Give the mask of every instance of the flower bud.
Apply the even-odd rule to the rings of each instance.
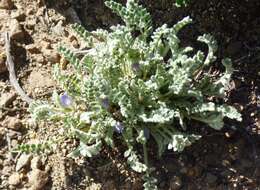
[[[109,100],[106,96],[106,98],[102,98],[101,100],[101,104],[105,109],[109,109],[110,103],[109,104]]]
[[[116,122],[115,126],[114,127],[115,132],[120,133],[118,134],[122,134],[122,133],[124,129],[124,125],[120,122]]]
[[[64,94],[60,96],[60,102],[62,106],[66,108],[72,106],[73,101],[71,97],[68,95],[66,94],[68,93],[64,93]]]
[[[133,63],[132,66],[132,68],[134,72],[138,72],[140,69],[140,64],[138,63]]]

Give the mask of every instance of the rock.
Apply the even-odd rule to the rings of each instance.
[[[15,19],[21,22],[25,21],[26,16],[23,11],[22,11],[18,9],[19,10],[13,11],[11,13],[11,18],[14,19]]]
[[[5,176],[11,173],[12,169],[12,167],[10,166],[4,166],[2,170],[1,171],[1,175]],[[5,165],[5,164],[6,163],[2,164]]]
[[[45,186],[49,179],[48,176],[49,176],[47,172],[37,169],[36,169],[32,170],[32,171],[29,176],[29,183],[31,184],[31,188],[29,189],[34,190],[40,190]]]
[[[173,176],[170,180],[170,185],[169,189],[172,190],[177,190],[181,189],[182,185],[182,181],[180,177],[178,176]]]
[[[17,118],[13,117],[7,117],[3,122],[3,124],[2,122],[3,126],[16,131],[20,131],[23,125],[22,124],[21,120]]]
[[[0,0],[0,9],[8,9],[9,10],[13,8],[14,6],[13,2],[11,1],[13,0]]]
[[[33,158],[31,161],[31,168],[34,169],[40,169],[41,165],[42,167],[42,162],[40,157],[38,156],[34,157]]]
[[[48,49],[44,49],[43,47],[42,52],[47,61],[54,64],[57,63],[59,63],[60,59],[60,55],[58,54],[56,50]]]
[[[11,141],[11,147],[17,147],[18,143],[19,142],[15,139],[14,139],[12,140]]]
[[[18,171],[22,169],[23,168],[28,165],[31,160],[32,156],[29,154],[22,154],[17,161],[15,170]]]
[[[1,141],[4,140],[4,137],[6,133],[4,128],[0,126],[0,143],[1,145]]]
[[[17,95],[16,93],[5,93],[1,95],[0,98],[0,106],[7,106],[9,105],[16,99]]]
[[[32,30],[33,30],[37,23],[37,22],[36,18],[32,18],[34,19],[27,20],[26,23],[26,28]]]
[[[25,34],[21,26],[17,20],[15,19],[10,19],[9,25],[10,31],[10,37],[15,40],[20,41],[24,40]]]
[[[28,78],[28,82],[27,83],[29,84],[28,89],[31,90],[35,91],[36,88],[50,87],[55,85],[55,82],[53,81],[51,76],[45,72],[43,71],[34,71],[36,70],[32,71]]]
[[[7,70],[6,63],[5,65],[6,59],[5,51],[4,53],[3,51],[0,55],[0,74],[6,72]]]
[[[26,45],[26,47],[25,47],[28,52],[32,54],[39,54],[40,52],[39,48],[35,45],[37,44],[28,44],[30,45]]]
[[[41,48],[44,49],[51,49],[51,43],[47,41],[40,41],[39,43]]]
[[[19,173],[16,172],[12,174],[8,179],[9,186],[10,185],[11,185],[15,186],[20,184],[20,182],[21,182]]]
[[[86,187],[86,190],[101,190],[102,189],[102,185],[101,184],[92,182],[90,186]]]
[[[51,28],[51,29],[54,34],[59,35],[64,35],[64,30],[63,21],[61,20],[56,24],[57,25]]]

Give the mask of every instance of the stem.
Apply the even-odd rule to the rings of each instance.
[[[146,143],[144,143],[143,146],[144,160],[146,166],[148,167],[148,163],[149,165],[148,160],[148,153]],[[148,171],[148,170],[147,169],[147,171]]]

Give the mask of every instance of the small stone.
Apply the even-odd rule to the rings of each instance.
[[[86,187],[86,190],[101,190],[102,189],[102,185],[100,183],[96,183],[92,182],[90,186]]]
[[[13,8],[14,6],[13,2],[11,1],[13,0],[0,0],[0,9],[8,9],[9,10]]]
[[[40,45],[42,49],[51,49],[51,43],[47,41],[40,41]]]
[[[63,27],[64,24],[62,20],[60,20],[57,24],[56,26],[52,27],[52,32],[56,34],[57,35],[64,35],[64,25]]]
[[[37,169],[36,169],[32,170],[32,171],[29,176],[29,182],[31,185],[31,190],[41,190],[45,185],[48,181],[49,180],[48,176],[49,176],[47,172]]]
[[[0,144],[1,146],[1,141],[5,140],[4,139],[5,133],[6,133],[4,128],[0,126]]]
[[[21,182],[19,173],[15,172],[17,173],[13,173],[8,179],[9,186],[10,185],[11,185],[15,186],[20,184],[20,182]]]
[[[13,147],[17,147],[18,143],[19,142],[15,139],[14,138],[11,142],[11,146]]]
[[[32,19],[31,19],[27,21],[26,22],[26,28],[31,30],[35,28],[33,27],[35,27],[37,22],[36,18]]]
[[[6,60],[6,56],[4,52],[3,51],[0,55],[0,74],[6,72],[7,70],[6,63],[5,65]]]
[[[1,95],[0,98],[0,106],[8,106],[16,99],[17,95],[16,93],[5,93]]]
[[[3,126],[16,131],[20,131],[23,125],[22,124],[21,120],[17,118],[13,117],[7,117],[3,122]]]
[[[1,175],[5,176],[11,173],[12,169],[12,167],[8,166],[4,166],[2,170],[1,171]],[[6,163],[2,164],[5,165],[5,164]]]
[[[11,19],[9,23],[10,33],[10,37],[15,40],[18,40],[19,41],[24,39],[25,35],[23,30],[21,26],[17,20],[15,19]]]
[[[43,55],[41,54],[37,54],[35,57],[35,62],[36,60],[37,64],[46,64],[47,63]]]
[[[31,7],[29,7],[26,12],[26,15],[32,15],[34,12],[33,8]]]
[[[34,93],[36,92],[37,88],[51,87],[55,85],[55,82],[54,82],[49,74],[45,72],[45,73],[42,71],[32,71],[29,76],[28,79],[28,89],[29,93],[30,91]]]
[[[180,177],[178,176],[173,176],[170,180],[170,185],[169,189],[172,190],[177,190],[181,189],[182,185],[182,181]]]
[[[40,53],[40,51],[38,47],[34,44],[28,44],[30,45],[26,45],[26,47],[25,47],[27,51],[31,53],[32,54],[36,54]]]
[[[50,49],[42,49],[42,52],[44,56],[47,60],[48,61],[51,63],[59,63],[60,59],[60,55],[54,50]]]
[[[38,156],[34,157],[31,161],[31,168],[34,169],[40,169],[41,165],[42,167],[42,162],[40,157]]]
[[[11,18],[14,19],[15,19],[21,22],[24,21],[25,21],[26,15],[24,14],[25,13],[20,10],[15,10],[17,11],[12,11],[11,14]]]
[[[22,154],[17,161],[15,170],[18,171],[22,169],[23,168],[28,165],[32,157],[30,154]]]

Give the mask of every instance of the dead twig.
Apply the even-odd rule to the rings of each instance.
[[[33,100],[26,94],[20,86],[16,77],[15,73],[14,64],[11,54],[11,46],[10,37],[8,32],[6,32],[5,37],[5,41],[6,57],[7,57],[6,62],[6,66],[9,72],[9,76],[11,85],[12,85],[20,96],[21,96],[22,100],[23,100],[30,104]]]

